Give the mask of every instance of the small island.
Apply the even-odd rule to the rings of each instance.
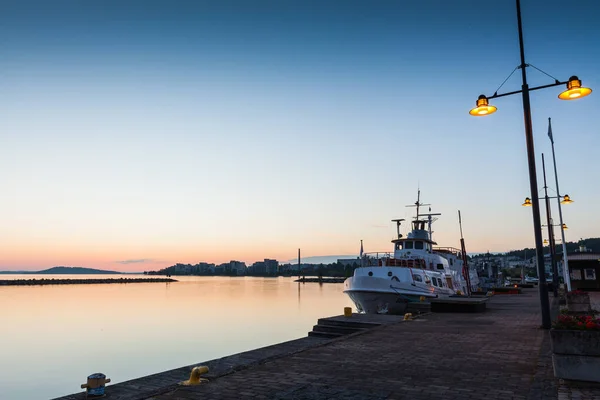
[[[29,279],[24,278],[7,280],[0,280],[0,286],[28,286],[51,285],[82,284],[108,284],[147,283],[160,283],[177,282],[177,280],[169,278],[146,277],[88,278],[81,277],[65,278],[66,277],[54,278],[47,277],[41,278],[38,277]],[[140,275],[136,273],[124,273],[120,272],[81,267],[56,266],[48,269],[37,271],[0,271],[0,274],[37,275]]]
[[[53,275],[90,274],[88,275],[97,274],[103,274],[120,275],[124,273],[114,271],[104,270],[82,267],[76,267],[56,266],[45,270],[35,271],[0,271],[0,274],[5,274],[34,275],[44,274]]]

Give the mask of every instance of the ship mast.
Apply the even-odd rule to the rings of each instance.
[[[416,207],[416,215],[415,220],[418,220],[421,215],[419,213],[420,207],[423,206],[430,206],[430,204],[426,204],[420,203],[420,189],[418,189],[418,196],[417,200],[414,204],[405,206],[408,207]]]
[[[428,223],[428,228],[429,240],[432,240],[432,224],[438,218],[432,218],[432,216],[438,216],[442,214],[438,213],[431,213],[431,204],[420,203],[420,189],[418,189],[418,197],[416,202],[412,205],[408,205],[405,207],[416,207],[416,217],[414,217],[415,220],[413,224],[413,229],[418,229],[419,224],[418,223],[420,217],[428,217],[427,221]],[[420,214],[419,211],[421,206],[429,206],[429,213],[425,214]]]
[[[470,278],[470,274],[467,257],[464,238],[463,236],[462,225],[461,214],[459,209],[458,211],[459,223],[461,238],[460,240],[461,244],[461,249],[463,264],[463,274],[466,281],[467,290],[467,294],[470,298],[472,292]]]

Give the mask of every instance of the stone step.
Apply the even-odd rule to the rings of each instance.
[[[337,338],[345,335],[344,334],[327,332],[320,332],[310,331],[309,333],[308,331],[308,336],[326,338],[331,338],[329,339]]]
[[[374,323],[370,323],[348,320],[339,320],[324,318],[320,318],[317,322],[318,325],[325,326],[337,326],[357,328],[365,328],[369,329],[379,325],[380,324]]]
[[[348,327],[344,326],[328,325],[313,325],[313,332],[318,332],[337,333],[344,334],[344,335],[353,333],[364,330],[367,328]]]

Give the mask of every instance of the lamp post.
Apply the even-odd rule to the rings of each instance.
[[[568,263],[565,263],[567,253],[566,248],[565,232],[564,231],[568,229],[567,225],[562,221],[562,204],[571,204],[573,201],[568,194],[562,196],[559,194],[556,196],[548,196],[547,192],[545,170],[544,166],[544,181],[545,197],[547,210],[551,209],[550,208],[549,198],[550,199],[556,198],[559,204],[560,224],[558,225],[553,225],[552,220],[551,213],[547,211],[547,221],[547,225],[542,225],[542,227],[549,227],[549,237],[550,243],[546,240],[542,241],[544,245],[551,243],[551,257],[556,257],[554,232],[551,228],[560,225],[562,238],[563,268],[563,277],[568,291],[570,291],[571,284],[570,279],[570,275],[568,271]],[[532,206],[531,198],[526,197],[522,206]],[[553,262],[553,275],[558,275],[557,267],[555,262]],[[556,286],[557,277],[553,282]],[[542,155],[542,160],[544,165],[543,153]]]
[[[551,142],[552,151],[556,186],[557,198],[559,214],[560,223],[561,227],[562,245],[563,259],[563,270],[564,280],[567,287],[567,291],[571,291],[571,287],[570,274],[568,266],[568,255],[566,245],[565,235],[564,231],[566,227],[563,222],[562,213],[562,209],[561,207],[562,203],[568,204],[572,202],[567,194],[561,202],[560,192],[559,188],[557,171],[555,153],[553,135],[551,125],[551,118],[548,118],[548,135]]]
[[[558,271],[555,256],[555,247],[554,234],[552,224],[550,201],[547,190],[546,173],[545,168],[544,155],[542,152],[542,162],[544,183],[545,197],[545,202],[547,222],[548,227],[549,241],[550,255],[551,259],[552,275],[553,291],[554,297],[558,297]]]
[[[525,62],[520,4],[520,0],[516,0],[516,5],[521,64],[516,69],[521,69],[522,81],[522,90],[500,94],[496,93],[492,96],[480,95],[476,103],[476,107],[469,111],[472,116],[484,116],[495,112],[497,108],[489,104],[489,99],[502,97],[518,93],[522,94],[524,120],[529,172],[530,187],[532,200],[534,233],[539,281],[539,293],[542,318],[542,328],[550,330],[551,322],[548,295],[548,290],[545,278],[543,249],[537,179],[536,172],[534,145],[529,92],[535,90],[567,84],[567,90],[560,94],[558,98],[566,100],[576,99],[590,94],[592,89],[581,87],[581,81],[575,76],[571,76],[567,82],[560,82],[555,79],[555,83],[531,88],[527,84],[526,68],[530,65]]]

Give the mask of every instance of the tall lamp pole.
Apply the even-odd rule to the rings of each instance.
[[[543,179],[544,177],[545,202],[547,222],[549,238],[549,243],[551,262],[552,270],[553,278],[552,276],[553,287],[553,291],[554,297],[558,297],[558,271],[556,262],[555,251],[555,247],[554,234],[552,222],[550,202],[550,198],[548,197],[545,164],[544,159],[544,155],[542,152]]]
[[[548,294],[548,288],[546,284],[541,225],[535,158],[533,134],[531,115],[529,89],[527,82],[525,57],[524,53],[523,36],[520,5],[520,0],[516,0],[519,38],[522,79],[522,95],[526,141],[528,161],[530,186],[533,208],[533,215],[534,233],[539,284],[538,283],[542,318],[542,327],[550,330],[551,322]]]
[[[565,226],[563,222],[562,211],[562,204],[560,192],[559,187],[556,163],[554,144],[553,135],[551,127],[551,118],[548,118],[548,135],[551,142],[552,151],[553,159],[555,180],[556,186],[559,215],[562,241],[563,263],[563,273],[566,286],[568,291],[571,291],[571,285],[570,274],[568,266],[568,255],[567,251],[566,244],[564,229]],[[567,195],[563,201],[568,202],[572,202]]]
[[[555,83],[531,88],[527,84],[526,68],[530,66],[525,61],[521,15],[520,0],[516,0],[516,4],[521,64],[515,69],[521,69],[522,79],[522,90],[500,94],[496,93],[492,96],[480,95],[476,103],[476,107],[470,110],[470,114],[474,116],[485,116],[493,113],[498,109],[488,104],[489,99],[520,93],[522,94],[524,120],[529,172],[531,197],[533,210],[534,236],[535,240],[537,265],[539,280],[539,292],[543,329],[550,329],[551,325],[548,292],[545,277],[543,248],[538,190],[536,171],[534,145],[529,92],[535,90],[561,85],[567,85],[567,90],[558,95],[560,99],[569,100],[576,99],[590,94],[592,90],[581,86],[581,81],[575,76],[571,76],[567,82],[560,82],[555,78]]]

